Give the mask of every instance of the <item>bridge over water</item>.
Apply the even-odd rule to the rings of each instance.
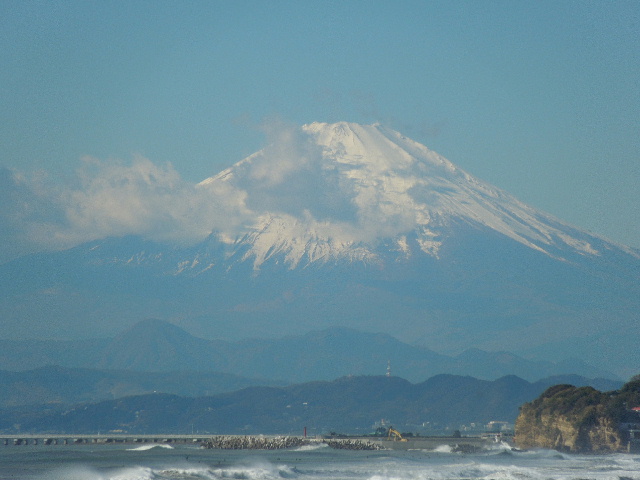
[[[17,435],[0,435],[0,445],[8,446],[13,445],[17,446],[24,445],[60,445],[83,444],[104,444],[117,443],[140,444],[199,444],[209,439],[212,435],[187,435],[167,434],[145,435],[119,434],[68,434],[64,435],[58,434],[21,434]]]

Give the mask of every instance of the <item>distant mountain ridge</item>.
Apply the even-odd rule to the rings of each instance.
[[[574,373],[589,378],[616,377],[612,374],[579,361],[560,363],[529,361],[507,352],[485,352],[478,350],[470,350],[453,357],[438,354],[422,347],[411,346],[385,334],[365,333],[341,327],[335,327],[280,339],[255,339],[232,342],[207,340],[190,335],[182,329],[165,321],[149,319],[140,322],[112,339],[74,344],[73,356],[67,353],[70,344],[66,342],[35,342],[31,351],[27,348],[28,343],[0,341],[3,353],[0,357],[0,369],[28,369],[55,363],[66,366],[110,370],[124,370],[136,372],[172,372],[183,371],[224,373],[247,378],[259,378],[290,383],[317,380],[330,380],[346,375],[371,375],[384,373],[389,362],[393,372],[414,382],[441,373],[469,375],[484,379],[492,379],[511,374],[533,381],[554,375]]]
[[[229,374],[214,372],[180,371],[166,372],[145,372],[121,370],[106,370],[83,368],[68,368],[56,366],[46,366],[31,370],[16,372],[0,371],[0,409],[11,409],[66,408],[70,405],[114,399],[157,392],[192,397],[211,395],[233,391],[252,386],[280,386],[286,383],[270,380],[245,378]]]
[[[405,432],[427,431],[441,433],[446,429],[452,431],[472,422],[486,423],[493,420],[514,422],[520,405],[534,398],[556,381],[565,381],[564,377],[532,383],[510,375],[493,381],[485,381],[466,376],[438,375],[420,383],[413,384],[399,377],[373,376],[349,376],[330,381],[318,381],[282,387],[252,387],[213,396],[190,398],[162,393],[129,397],[95,403],[83,403],[63,409],[18,409],[0,410],[0,432],[16,433],[16,428],[31,432],[70,433],[78,434],[119,430],[131,433],[182,433],[194,431],[211,434],[301,434],[305,426],[312,435],[334,431],[342,433],[371,433],[382,419]],[[573,376],[571,380],[578,381],[577,385],[589,384],[589,380]]]

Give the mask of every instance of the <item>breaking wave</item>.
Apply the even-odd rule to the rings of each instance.
[[[60,456],[60,450],[49,447],[40,449],[41,458],[29,460],[31,467],[40,475],[26,474],[19,470],[8,471],[2,464],[2,455],[0,455],[0,478],[63,480],[316,480],[640,480],[640,455],[623,454],[605,455],[569,455],[544,449],[523,451],[512,450],[504,445],[497,444],[490,449],[469,453],[458,452],[447,445],[442,445],[433,450],[420,450],[348,451],[331,449],[319,445],[276,451],[238,451],[206,449],[177,445],[172,448],[160,445],[143,445],[127,451],[117,446],[87,447],[73,447],[72,461],[65,460],[66,455]],[[4,455],[28,455],[28,451],[6,447]],[[50,462],[47,468],[40,467],[41,460]],[[147,453],[131,455],[131,451]]]
[[[312,451],[326,448],[330,448],[329,447],[326,443],[313,443],[315,444],[304,445],[294,449],[293,451]]]
[[[174,447],[170,445],[164,444],[155,444],[151,445],[144,445],[132,448],[129,448],[126,450],[131,451],[145,451],[150,450],[155,448],[162,449],[162,448],[167,449],[174,449]]]
[[[95,468],[83,467],[70,468],[49,473],[45,477],[50,480],[219,480],[228,479],[251,480],[270,480],[298,478],[294,468],[283,465],[277,465],[263,464],[265,465],[241,466],[222,468],[198,467],[176,467],[154,468],[139,466],[127,467],[107,472],[101,472]]]
[[[453,449],[450,445],[445,444],[437,446],[433,451],[435,452],[442,453],[452,453]]]

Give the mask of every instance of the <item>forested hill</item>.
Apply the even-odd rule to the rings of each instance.
[[[564,451],[579,452],[610,452],[627,450],[629,441],[629,429],[640,428],[640,411],[633,409],[640,406],[640,376],[636,376],[619,390],[607,392],[601,392],[589,386],[577,387],[565,384],[556,385],[549,388],[533,401],[522,406],[521,411],[516,423],[516,443],[523,448],[550,448]]]
[[[558,383],[559,377],[531,383],[514,376],[503,377],[494,381],[479,380],[468,376],[438,375],[421,383],[413,384],[399,377],[373,376],[350,376],[331,381],[318,381],[282,387],[249,387],[234,392],[202,397],[184,397],[161,393],[128,397],[94,403],[84,403],[69,407],[43,406],[0,411],[0,431],[7,433],[24,432],[89,433],[119,430],[130,433],[184,433],[193,431],[212,433],[261,433],[268,434],[299,433],[306,427],[311,435],[333,431],[348,433],[369,433],[375,430],[374,424],[383,419],[405,432],[416,432],[428,425],[438,428],[458,429],[464,424],[475,422],[483,424],[493,420],[514,423],[520,405],[533,399],[551,385]],[[587,385],[590,380],[570,377]]]

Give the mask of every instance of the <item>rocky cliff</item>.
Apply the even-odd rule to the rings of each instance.
[[[557,385],[549,388],[537,399],[522,406],[516,422],[515,443],[521,448],[548,448],[562,451],[603,453],[621,451],[627,451],[629,443],[629,429],[640,428],[640,414],[632,408],[640,405],[640,378],[636,377],[617,391],[603,393],[590,387],[577,388],[570,385]]]

